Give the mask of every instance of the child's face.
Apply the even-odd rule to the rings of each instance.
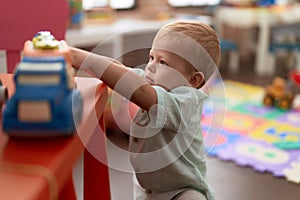
[[[192,75],[195,70],[192,65],[178,55],[163,50],[152,48],[149,55],[149,61],[145,69],[146,79],[149,84],[154,85],[158,85],[168,90],[178,87],[178,86],[189,85],[189,81]]]

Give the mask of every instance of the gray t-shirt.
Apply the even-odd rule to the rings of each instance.
[[[178,193],[188,189],[194,189],[201,192],[210,200],[214,199],[212,190],[208,184],[206,174],[206,165],[203,139],[201,131],[201,114],[204,100],[207,96],[200,90],[191,87],[183,86],[178,87],[170,91],[168,91],[158,86],[154,86],[157,93],[158,101],[158,105],[149,111],[139,110],[135,117],[131,126],[129,149],[131,153],[130,160],[135,171],[137,179],[140,184],[149,193],[149,199],[169,200],[174,197]],[[140,69],[134,69],[132,70],[144,77],[144,71]]]

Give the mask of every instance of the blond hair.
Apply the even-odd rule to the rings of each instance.
[[[209,26],[201,22],[197,21],[178,21],[180,22],[175,22],[164,26],[163,29],[174,31],[185,35],[191,38],[204,48],[213,60],[216,65],[219,66],[220,62],[220,60],[221,52],[219,39],[215,31]]]

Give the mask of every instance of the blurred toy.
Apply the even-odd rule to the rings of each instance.
[[[300,88],[300,71],[294,71],[292,72],[291,73],[291,77],[295,84],[297,84]]]
[[[44,54],[48,50],[29,48],[34,46],[32,41],[26,41],[24,48],[24,55],[20,63],[17,67],[14,74],[15,92],[11,98],[7,102],[3,112],[3,130],[11,136],[26,137],[62,136],[67,135],[73,135],[76,130],[76,126],[80,121],[82,116],[83,102],[80,92],[75,88],[74,79],[70,70],[71,68],[68,58],[68,47],[63,45],[63,51],[59,48]]]
[[[288,91],[287,92],[286,84],[286,80],[280,77],[275,77],[273,80],[271,85],[266,86],[265,91],[265,95],[263,99],[263,104],[266,106],[271,107],[275,107],[284,110],[290,109],[292,105],[293,100],[295,95],[292,92]]]
[[[69,28],[79,28],[81,26],[83,19],[84,15],[83,14],[83,5],[82,0],[68,0],[69,4],[69,22],[68,24]]]

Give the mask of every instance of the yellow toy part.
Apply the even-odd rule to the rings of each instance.
[[[33,47],[36,49],[47,49],[45,50],[52,49],[58,49],[59,47],[59,41],[57,41],[53,35],[48,31],[40,31],[33,37],[32,41],[33,43]]]

